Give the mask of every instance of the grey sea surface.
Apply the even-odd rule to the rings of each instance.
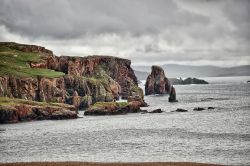
[[[121,162],[182,161],[223,164],[232,165],[250,165],[250,84],[246,82],[250,77],[212,77],[208,78],[203,78],[211,84],[205,85],[176,85],[178,103],[168,103],[168,95],[158,95],[146,96],[145,99],[150,106],[142,109],[152,110],[156,108],[160,108],[166,112],[158,114],[143,114],[137,113],[125,115],[107,116],[83,116],[83,112],[79,112],[82,118],[72,120],[50,121],[36,121],[13,124],[8,124],[0,125],[0,163],[12,162],[51,161],[78,161]],[[193,111],[193,107],[216,107],[213,110]],[[171,112],[178,108],[188,109],[188,112]]]

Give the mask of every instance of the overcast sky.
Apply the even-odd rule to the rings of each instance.
[[[134,65],[138,65],[167,64],[172,63],[194,65],[218,65],[226,66],[245,65],[250,64],[250,1],[246,0],[195,0],[197,1],[186,0],[81,0],[0,0],[0,41],[12,41],[31,44],[41,45],[54,51],[56,55],[82,56],[91,55],[111,55],[131,59]]]

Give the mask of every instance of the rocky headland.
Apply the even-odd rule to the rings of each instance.
[[[75,106],[75,110],[88,108],[92,105],[98,102],[113,102],[121,98],[126,99],[130,98],[130,102],[137,102],[141,106],[145,105],[143,93],[142,89],[138,87],[138,82],[133,70],[131,67],[131,61],[130,60],[109,56],[93,56],[81,57],[61,56],[59,57],[54,55],[53,52],[40,46],[20,44],[11,42],[0,42],[0,55],[1,59],[0,64],[0,97],[3,97],[13,99],[22,99],[28,101],[35,101],[38,103],[62,103]],[[12,111],[6,105],[2,109],[1,107],[0,116],[6,117],[7,114],[2,112]],[[17,113],[20,109],[16,109]],[[46,117],[45,119],[51,119]]]

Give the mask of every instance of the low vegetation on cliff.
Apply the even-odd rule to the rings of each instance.
[[[29,62],[39,62],[42,60],[43,54],[38,52],[25,52],[18,50],[16,50],[20,47],[12,47],[15,45],[13,44],[8,45],[8,43],[0,43],[0,59],[1,57],[0,66],[0,75],[10,75],[20,77],[27,77],[42,76],[51,78],[54,77],[59,77],[64,75],[65,74],[61,72],[57,72],[53,70],[48,69],[36,68],[32,68],[29,66]]]

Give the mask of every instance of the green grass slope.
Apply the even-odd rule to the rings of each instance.
[[[42,60],[42,56],[41,53],[28,52],[23,52],[9,47],[5,45],[0,45],[0,76],[3,75],[10,75],[20,77],[29,77],[42,76],[51,78],[55,77],[59,77],[64,75],[64,73],[60,72],[55,72],[57,71],[47,69],[31,68],[28,63],[29,62],[38,62]]]

